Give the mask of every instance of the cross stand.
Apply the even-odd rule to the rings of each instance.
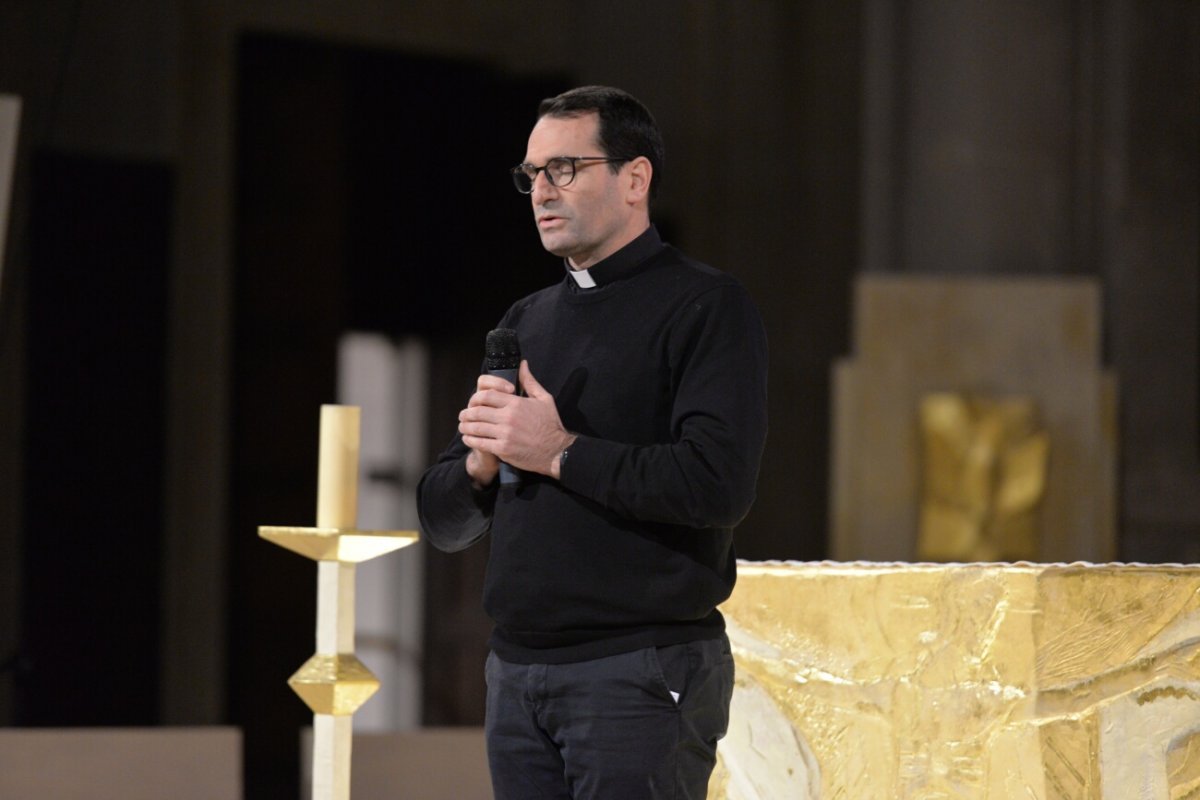
[[[419,539],[416,531],[357,531],[357,489],[361,409],[350,406],[323,405],[321,409],[317,515],[316,528],[259,526],[259,536],[318,562],[316,652],[287,682],[314,713],[312,768],[312,800],[349,800],[353,713],[378,690],[380,682],[354,655],[355,613],[355,564],[415,543]]]

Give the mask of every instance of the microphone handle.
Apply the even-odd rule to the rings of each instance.
[[[515,486],[521,482],[520,471],[501,460],[499,470],[500,486]],[[487,369],[488,374],[500,377],[512,383],[515,387],[519,387],[517,367],[506,369]]]

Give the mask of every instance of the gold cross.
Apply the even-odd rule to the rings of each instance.
[[[358,407],[327,405],[321,406],[317,517],[316,527],[259,526],[259,536],[318,562],[317,651],[287,682],[314,713],[312,800],[349,800],[352,714],[378,690],[380,682],[354,655],[355,564],[415,543],[420,538],[416,531],[357,531],[357,488],[361,414]]]

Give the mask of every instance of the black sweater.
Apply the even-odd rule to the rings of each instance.
[[[458,436],[423,477],[417,494],[424,536],[438,549],[456,552],[492,532],[483,605],[496,624],[490,646],[504,659],[519,663],[559,663],[718,636],[724,625],[716,606],[730,595],[736,574],[731,530],[751,508],[766,429],[766,338],[760,318],[746,291],[734,279],[662,243],[654,227],[588,272],[598,286],[582,291],[571,277],[513,304],[499,325],[517,329],[522,353],[536,379],[553,395],[564,426],[578,436],[562,466],[560,481],[527,472],[518,488],[474,490],[465,469],[466,447]]]

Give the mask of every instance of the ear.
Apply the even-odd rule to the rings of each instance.
[[[634,205],[648,201],[653,171],[652,165],[646,157],[640,155],[627,164],[629,185],[626,197],[627,202]]]

